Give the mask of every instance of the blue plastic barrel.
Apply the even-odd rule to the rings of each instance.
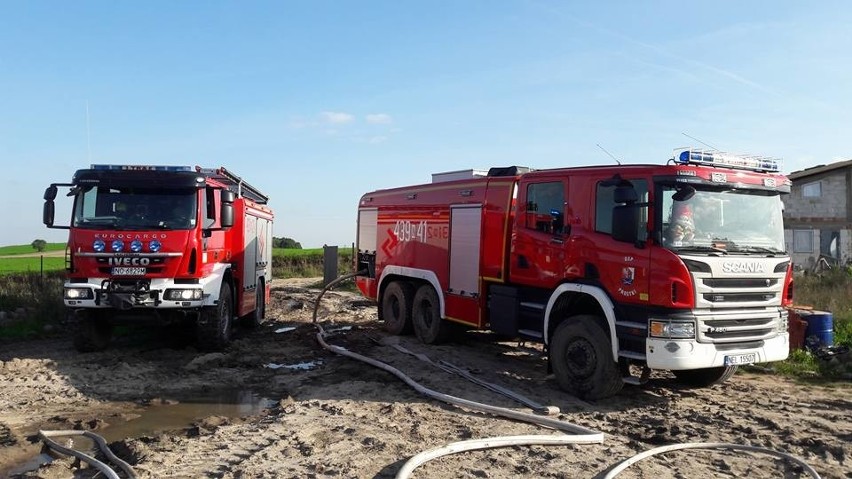
[[[805,333],[806,343],[808,343],[807,338],[817,337],[819,347],[825,347],[832,346],[834,341],[833,322],[832,313],[821,311],[809,311],[808,314],[802,314],[801,317],[807,324]]]

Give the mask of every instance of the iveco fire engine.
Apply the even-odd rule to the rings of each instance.
[[[423,343],[436,343],[462,329],[487,329],[504,336],[542,342],[559,387],[584,398],[601,398],[617,393],[625,383],[644,383],[652,369],[672,370],[677,379],[699,387],[727,380],[740,365],[782,360],[788,356],[787,307],[792,301],[792,265],[784,243],[781,194],[789,193],[791,184],[774,159],[689,149],[677,152],[667,164],[595,166],[540,170],[512,167],[435,174],[431,184],[375,191],[361,196],[358,212],[356,284],[365,296],[376,301],[385,328],[396,335],[413,331]]]
[[[263,320],[270,290],[273,211],[267,206],[268,197],[225,168],[210,169],[181,166],[93,165],[88,169],[77,170],[70,183],[55,183],[46,189],[43,221],[47,227],[70,229],[66,256],[67,276],[64,286],[64,304],[77,321],[73,343],[79,351],[101,350],[107,347],[115,321],[151,317],[165,321],[194,325],[197,342],[202,349],[217,350],[226,346],[230,339],[234,318],[248,326],[255,326]],[[54,226],[55,200],[59,187],[69,187],[73,210],[70,226]]]

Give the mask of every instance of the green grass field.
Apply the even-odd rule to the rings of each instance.
[[[39,252],[30,245],[14,245],[10,246],[6,246],[0,247],[0,256],[13,255],[38,253]],[[66,248],[66,243],[47,243],[44,252],[55,251],[62,251]]]
[[[33,257],[7,258],[0,258],[0,275],[15,273],[33,272],[37,273],[41,271],[41,258],[37,256]],[[44,271],[55,271],[64,270],[65,266],[65,260],[64,256],[56,257],[44,257]]]

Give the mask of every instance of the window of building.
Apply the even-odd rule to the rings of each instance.
[[[799,253],[814,253],[813,230],[794,230],[793,235],[793,251]]]
[[[814,182],[803,185],[802,189],[803,197],[821,197],[821,182]]]
[[[544,183],[535,183],[528,185],[526,203],[526,227],[544,232],[557,234],[563,232],[564,222],[564,190],[562,182],[546,182]]]
[[[599,183],[597,187],[595,211],[595,230],[604,233],[611,234],[612,230],[612,217],[613,209],[616,205],[614,198],[615,186]],[[646,180],[630,180],[637,193],[639,203],[643,203],[648,201],[648,188]],[[640,216],[639,234],[638,239],[643,242],[647,237],[648,207],[641,207]]]

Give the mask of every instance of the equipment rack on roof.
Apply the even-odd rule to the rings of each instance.
[[[197,171],[228,186],[239,196],[244,196],[259,204],[267,204],[268,197],[236,175],[229,171],[223,167],[217,168],[206,168],[196,167]]]

